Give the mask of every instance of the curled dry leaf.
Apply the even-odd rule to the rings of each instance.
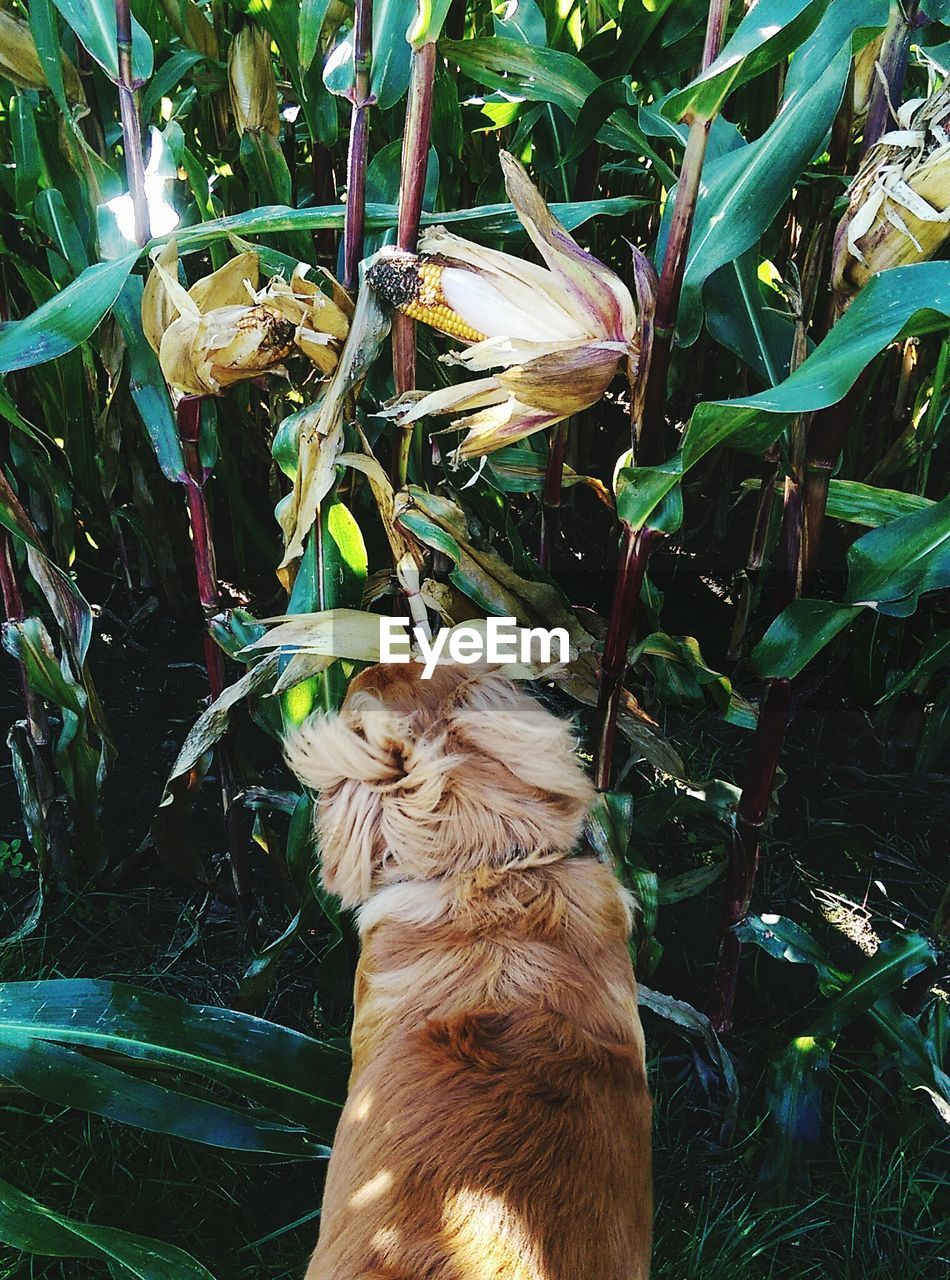
[[[305,540],[316,519],[320,504],[331,488],[335,478],[338,458],[344,444],[343,425],[348,400],[362,381],[389,329],[389,320],[382,310],[372,289],[362,289],[359,295],[347,339],[334,372],[320,400],[300,414],[297,455],[297,468],[293,491],[278,509],[278,518],[284,533],[285,551],[279,570],[284,570],[302,554]]]

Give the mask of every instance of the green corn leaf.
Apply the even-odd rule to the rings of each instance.
[[[642,528],[649,520],[651,524],[658,518],[663,504],[671,493],[678,489],[683,472],[682,456],[678,455],[664,465],[657,467],[622,468],[617,475],[617,516],[634,529]]]
[[[790,377],[775,387],[746,398],[720,402],[734,408],[753,407],[772,413],[793,413],[813,411],[837,403],[850,390],[865,367],[899,335],[924,334],[944,329],[950,316],[950,262],[935,261],[898,267],[872,277],[818,347]]]
[[[348,1059],[339,1050],[278,1025],[230,1010],[195,1005],[119,983],[81,979],[0,983],[0,1037],[18,1037],[117,1056],[124,1067],[153,1068],[183,1072],[203,1084],[221,1085],[268,1113],[301,1128],[316,1141],[332,1138],[339,1101],[344,1094]]]
[[[461,41],[440,40],[440,54],[482,85],[536,102],[548,102],[561,108],[575,121],[588,99],[603,84],[598,76],[576,56],[551,49],[528,46],[519,40],[494,37]],[[613,148],[634,152],[652,159],[664,173],[670,172],[664,161],[655,152],[630,111],[620,109],[611,114],[596,136]]]
[[[879,705],[894,698],[917,682],[942,669],[950,664],[950,629],[943,629],[928,639],[923,646],[916,662],[902,677],[889,687],[886,693],[877,701]]]
[[[494,0],[492,18],[495,35],[504,38],[512,38],[532,47],[544,47],[547,43],[547,35],[545,18],[535,0],[518,0],[517,5],[512,5],[506,0]]]
[[[15,168],[15,196],[17,211],[26,212],[36,195],[40,176],[40,145],[37,132],[35,109],[28,95],[20,93],[13,98],[10,115],[10,131]]]
[[[655,632],[638,643],[629,658],[631,664],[646,656],[658,659],[653,668],[679,670],[688,681],[693,683],[700,692],[698,701],[703,702],[703,690],[722,713],[729,707],[732,695],[732,685],[728,678],[712,669],[704,660],[697,638],[690,636],[671,636],[661,632]]]
[[[60,13],[89,53],[99,64],[113,82],[118,83],[120,79],[116,38],[116,14],[113,0],[53,0]],[[133,14],[131,21],[132,29],[132,75],[137,82],[145,82],[151,77],[153,66],[153,53],[151,40]]]
[[[414,49],[419,49],[422,45],[435,42],[439,37],[453,0],[416,0],[417,13],[407,32],[407,37]]]
[[[371,98],[383,110],[393,107],[406,93],[410,77],[411,47],[409,43],[409,31],[419,13],[416,5],[405,0],[374,0],[372,8],[372,57],[370,79]],[[353,35],[351,29],[332,51],[324,71],[323,82],[332,94],[348,97],[353,90]]]
[[[915,1019],[903,1012],[893,998],[887,997],[877,1001],[871,1011],[871,1016],[878,1030],[897,1057],[902,1075],[908,1086],[929,1096],[944,1124],[950,1124],[950,1077],[945,1070],[948,1023],[946,1005],[938,996],[921,1018]]]
[[[840,992],[851,977],[848,973],[832,965],[825,950],[807,929],[787,917],[750,915],[734,930],[742,942],[755,944],[776,959],[796,964],[809,964],[816,970],[823,995],[834,995]]]
[[[278,655],[270,655],[253,666],[239,679],[225,689],[217,699],[208,706],[189,731],[166,781],[164,792],[157,817],[164,818],[163,811],[173,804],[179,788],[196,769],[203,772],[202,763],[227,731],[233,711],[242,701],[254,694],[273,686],[278,673]]]
[[[330,7],[331,0],[301,0],[299,9],[297,54],[301,72],[308,71],[316,54],[320,34]]]
[[[777,1132],[762,1176],[782,1191],[807,1179],[806,1160],[819,1141],[822,1087],[836,1039],[841,1030],[865,1014],[888,1008],[888,997],[903,983],[935,962],[934,946],[920,934],[903,933],[883,941],[875,955],[852,977],[845,976],[845,984],[806,1034],[795,1038],[773,1067],[768,1088],[769,1110]],[[815,964],[830,985],[840,976],[823,962],[807,934],[799,929],[794,932],[791,952],[782,958]],[[752,939],[775,955],[775,948],[758,926],[752,926]],[[786,926],[783,942],[790,932]]]
[[[800,45],[790,63],[785,82],[786,96],[820,77],[840,50],[849,45],[855,54],[870,40],[884,29],[888,23],[890,8],[889,0],[866,0],[860,5],[829,3],[811,36]]]
[[[205,55],[194,49],[184,49],[175,53],[163,63],[155,73],[142,95],[141,108],[143,119],[148,120],[153,110],[160,102],[161,98],[169,95],[182,81],[189,70],[199,63],[205,61]]]
[[[170,481],[183,482],[186,472],[180,439],[166,383],[156,356],[143,334],[141,320],[143,281],[136,275],[126,281],[114,307],[115,317],[121,329],[126,345],[130,391],[163,473]]]
[[[818,78],[802,85],[799,91],[787,95],[774,122],[759,139],[710,161],[704,168],[701,192],[697,202],[680,307],[680,337],[688,345],[698,333],[700,290],[708,276],[756,245],[787,199],[796,181],[829,132],[846,86],[850,64],[850,49],[845,47]],[[760,4],[749,16],[758,15]]]
[[[920,594],[950,587],[950,497],[871,531],[854,543],[848,553],[849,576],[846,600],[851,603],[869,606],[892,616],[905,617],[915,611]]]
[[[0,372],[7,372],[47,362],[65,354],[90,337],[115,301],[137,260],[137,253],[122,258],[90,266],[82,275],[42,306],[22,320],[5,322],[0,327]]]
[[[860,614],[861,607],[802,597],[792,602],[773,622],[752,652],[751,658],[755,670],[763,677],[792,679],[799,674],[810,661]]]
[[[917,494],[881,488],[856,481],[832,479],[829,483],[826,513],[831,518],[874,527],[886,524],[912,512],[925,509],[933,505],[930,500]]]
[[[766,1092],[769,1114],[776,1133],[762,1170],[762,1179],[780,1195],[787,1195],[792,1187],[806,1185],[808,1178],[807,1160],[818,1144],[821,1126],[821,1108],[824,1080],[828,1070],[833,1043],[808,1033],[795,1038],[785,1052],[773,1063]]]
[[[906,617],[915,611],[921,594],[950,587],[950,499],[944,499],[872,530],[853,544],[848,553],[849,576],[844,604],[804,598],[793,601],[774,621],[751,655],[756,670],[763,676],[793,678],[866,607],[893,617]]]
[[[84,691],[72,678],[63,672],[46,628],[38,618],[26,618],[19,621],[8,622],[3,634],[3,647],[22,664],[30,685],[40,696],[81,718],[87,709]]]
[[[701,1041],[711,1062],[719,1068],[726,1097],[726,1104],[723,1122],[723,1135],[726,1139],[734,1128],[738,1114],[739,1100],[739,1085],[733,1061],[706,1015],[687,1002],[653,990],[640,983],[638,987],[638,1000],[640,1005],[693,1037]]]
[[[244,1111],[133,1075],[74,1049],[48,1040],[0,1029],[0,1076],[54,1104],[76,1107],[135,1127],[220,1148],[256,1154],[300,1158],[327,1157],[330,1149],[314,1141],[303,1127],[285,1124],[278,1117],[248,1109]]]
[[[65,94],[62,64],[62,47],[52,0],[33,0],[29,6],[29,20],[39,59],[57,106],[64,119],[72,119],[71,110]]]
[[[371,79],[371,93],[380,108],[384,110],[396,104],[404,96],[409,83],[411,51],[408,41],[409,28],[415,17],[415,5],[402,0],[373,0],[373,37]],[[347,61],[352,68],[352,56]]]
[[[664,105],[664,113],[672,120],[712,119],[719,111],[728,96],[739,86],[783,60],[811,34],[828,6],[829,0],[760,0],[747,13],[719,56],[684,89],[671,95]]]
[[[90,266],[80,277],[24,319],[0,324],[0,373],[30,367],[58,358],[90,337],[118,297],[139,257],[147,251],[143,250],[117,259]],[[325,206],[296,209],[274,206],[205,222],[176,232],[180,253],[195,252],[234,234],[259,235],[307,230],[343,228],[344,206]],[[423,215],[422,224],[464,224],[473,234],[491,238],[524,231],[509,203],[458,211]],[[593,217],[623,214],[642,202],[624,197],[552,205],[553,212],[570,231]],[[398,210],[391,206],[367,206],[366,230],[383,230],[396,226]],[[156,239],[145,249],[162,242]]]
[[[23,1253],[66,1258],[82,1258],[108,1264],[122,1280],[215,1280],[210,1272],[190,1255],[171,1245],[123,1230],[65,1217],[4,1181],[0,1180],[0,1240]]]
[[[57,250],[70,266],[73,275],[79,275],[89,264],[85,246],[72,215],[61,192],[55,188],[47,188],[40,192],[34,203],[34,216]]]
[[[633,815],[633,796],[620,792],[599,792],[588,816],[585,834],[600,859],[615,867],[618,876],[634,895],[638,905],[637,936],[641,955],[655,932],[658,909],[658,876],[644,861],[632,843]]]
[[[758,249],[753,247],[710,274],[704,283],[703,298],[707,327],[716,341],[742,358],[765,385],[774,385],[788,377],[794,336],[794,321],[784,311],[784,304],[777,290],[763,286],[757,275],[759,256]]]
[[[292,180],[286,159],[277,139],[267,132],[247,132],[242,135],[240,145],[240,162],[249,180],[253,194],[259,202],[289,205],[292,199]]]

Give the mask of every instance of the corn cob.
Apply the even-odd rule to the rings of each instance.
[[[389,305],[411,318],[460,341],[472,343],[481,341],[487,336],[468,325],[448,303],[442,289],[442,278],[447,264],[437,259],[407,254],[379,260],[368,272],[367,282]]]
[[[240,30],[232,41],[228,59],[228,76],[232,108],[238,133],[268,133],[276,138],[281,133],[276,84],[270,52],[270,38],[266,32],[249,24]]]
[[[878,271],[936,256],[950,235],[950,90],[943,87],[922,103],[905,103],[898,115],[898,128],[888,133],[868,152],[848,191],[848,207],[837,228],[833,253],[833,285],[839,308]]]

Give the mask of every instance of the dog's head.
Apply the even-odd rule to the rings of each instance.
[[[352,682],[339,715],[313,715],[285,744],[288,763],[302,781],[320,792],[317,814],[324,885],[350,907],[365,901],[376,887],[399,880],[425,879],[479,866],[547,861],[567,853],[576,842],[594,791],[575,758],[570,727],[498,673],[454,665],[438,666],[429,680],[423,680],[418,664],[381,664],[361,672]]]

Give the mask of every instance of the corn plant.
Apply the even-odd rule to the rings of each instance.
[[[352,959],[347,926],[319,889],[311,840],[312,801],[278,776],[282,735],[314,710],[333,710],[359,664],[379,659],[381,614],[408,617],[425,635],[497,615],[568,632],[571,661],[528,673],[579,729],[599,793],[587,839],[638,895],[636,958],[645,983],[664,982],[657,921],[666,906],[696,897],[716,916],[718,942],[685,957],[704,987],[690,1002],[645,986],[644,1004],[691,1043],[719,1084],[723,1142],[740,1117],[733,1030],[754,955],[812,966],[827,1004],[776,1058],[761,1098],[778,1138],[764,1172],[785,1191],[814,1149],[823,1080],[842,1029],[864,1024],[918,1095],[948,1117],[945,1015],[936,981],[945,907],[927,937],[897,921],[864,967],[840,968],[799,922],[770,910],[762,885],[788,727],[822,705],[823,687],[854,665],[849,693],[880,737],[901,737],[908,777],[937,774],[950,736],[946,591],[950,584],[950,499],[947,495],[950,320],[950,10],[944,0],[680,0],[302,0],[11,0],[0,8],[0,321],[0,585],[17,710],[7,735],[27,865],[3,917],[8,956],[39,930],[54,908],[134,875],[135,859],[159,859],[184,894],[203,894],[238,922],[241,1010],[263,1008],[294,948],[317,936],[318,987],[346,992]],[[344,1089],[335,1035],[309,1039],[244,1013],[209,1009],[85,976],[32,983],[26,971],[0,989],[0,1076],[17,1090],[179,1139],[268,1158],[320,1160]],[[160,795],[144,797],[139,852],[118,846],[103,822],[116,746],[89,656],[103,619],[103,581],[128,614],[147,597],[189,637],[208,684]],[[6,1181],[0,1185],[0,1240],[27,1252],[106,1261],[117,1275],[210,1275],[181,1249],[59,1213]],[[677,588],[676,565],[711,548],[730,564],[718,590],[729,610],[725,642]],[[648,853],[678,823],[717,852],[701,868],[664,877]],[[202,846],[193,812],[210,773],[220,793],[221,858]],[[712,765],[693,750],[707,730],[724,746]],[[917,984],[916,1008],[898,1003],[904,985]],[[260,907],[276,889],[282,915]]]

